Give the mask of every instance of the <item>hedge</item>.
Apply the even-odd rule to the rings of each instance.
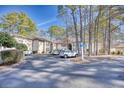
[[[3,65],[8,65],[13,64],[19,62],[20,62],[23,57],[23,52],[18,50],[11,50],[7,51],[2,51],[1,54],[1,58],[3,62],[2,66]]]

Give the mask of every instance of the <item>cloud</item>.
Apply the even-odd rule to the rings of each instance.
[[[45,25],[49,23],[51,23],[57,20],[55,17],[54,19],[48,20],[44,22],[38,24],[37,26],[41,26]]]

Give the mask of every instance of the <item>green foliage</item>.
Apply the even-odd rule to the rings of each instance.
[[[15,50],[10,50],[8,51],[2,51],[1,53],[1,57],[4,63],[3,64],[3,65],[7,65],[19,62],[22,58],[23,56],[23,52]]]
[[[15,39],[7,33],[3,32],[0,32],[0,45],[4,46],[5,47],[14,47],[16,43]]]
[[[52,37],[53,36],[58,37],[63,35],[64,33],[64,29],[62,27],[58,26],[51,26],[49,29],[49,31]]]
[[[124,53],[120,51],[116,51],[118,52],[115,54],[120,55],[122,55]]]
[[[117,53],[113,51],[111,54],[113,54],[113,55]]]
[[[67,12],[64,6],[63,5],[59,5],[58,8],[58,12],[57,10],[58,14],[59,18],[60,16],[64,16]]]
[[[20,50],[21,51],[25,51],[29,48],[24,44],[18,43],[16,45],[16,49]]]
[[[99,50],[99,53],[104,53],[105,52],[105,48],[104,50],[103,48]]]
[[[113,54],[119,55],[123,55],[123,52],[119,51],[115,52],[114,51],[110,54],[112,54],[115,55]]]
[[[120,51],[118,51],[117,54],[118,56],[120,53]]]
[[[70,12],[76,12],[78,6],[74,5],[67,5],[66,7],[72,11]]]
[[[18,33],[25,36],[27,35],[31,35],[29,34],[36,32],[36,25],[35,24],[25,13],[21,12],[11,12],[13,13],[9,13],[1,17],[0,22],[1,20],[1,26],[0,27],[1,27],[6,31],[14,33]]]

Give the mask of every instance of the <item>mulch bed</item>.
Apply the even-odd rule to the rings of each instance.
[[[23,60],[19,61],[21,62],[9,63],[0,64],[0,69],[4,69],[6,67],[15,67],[22,64],[26,63],[27,62]]]
[[[70,61],[78,64],[89,63],[90,61],[85,58],[82,60],[81,57],[77,57],[75,58],[70,58]]]
[[[84,64],[88,63],[99,62],[99,60],[103,60],[107,59],[108,60],[112,60],[118,58],[124,58],[124,56],[115,56],[109,55],[106,55],[102,56],[93,56],[87,57],[89,56],[85,57],[84,58],[82,61],[81,57],[72,58],[68,59],[72,62],[79,64],[83,64],[86,63]]]
[[[0,64],[0,66],[6,66],[16,64],[18,62],[8,62]]]

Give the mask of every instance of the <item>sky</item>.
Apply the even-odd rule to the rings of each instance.
[[[20,12],[18,11],[23,12],[25,12],[33,21],[34,22],[35,22],[38,28],[39,29],[43,30],[47,30],[50,26],[54,25],[63,26],[62,20],[61,22],[60,19],[57,18],[57,6],[53,5],[26,5],[28,6],[24,5],[20,5],[22,6],[16,5],[17,6],[11,5],[1,5],[0,8],[0,16],[4,15],[11,12],[17,12],[15,11]]]
[[[49,27],[53,25],[64,26],[63,22],[62,20],[57,18],[57,6],[55,5],[0,5],[0,16],[4,15],[10,12],[16,12],[14,11],[20,12],[18,11],[23,12],[25,12],[33,21],[34,22],[36,23],[38,29],[41,30],[48,30]],[[124,33],[124,25],[122,27],[121,25],[121,29],[123,30]]]

